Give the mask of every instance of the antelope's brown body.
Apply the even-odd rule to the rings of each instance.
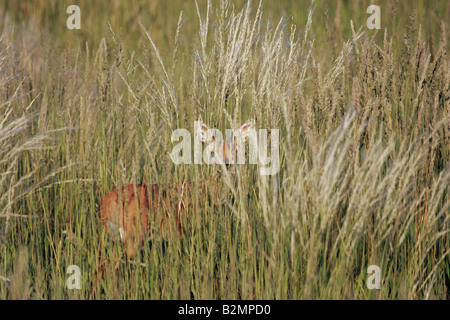
[[[202,196],[206,196],[210,204],[215,204],[219,202],[217,185],[215,181],[211,180],[210,182],[212,186],[216,186],[212,192],[210,192],[211,187],[207,181],[196,183],[189,181],[184,181],[179,184],[162,185],[158,184],[146,185],[145,184],[137,185],[131,184],[125,185],[121,188],[112,190],[101,199],[101,205],[100,214],[104,228],[112,238],[120,237],[121,241],[124,242],[128,258],[133,258],[135,248],[139,248],[143,245],[144,241],[151,233],[152,225],[159,226],[164,234],[173,234],[172,226],[174,221],[179,234],[185,235],[185,227],[183,223],[183,215],[185,215],[188,207],[195,210]]]

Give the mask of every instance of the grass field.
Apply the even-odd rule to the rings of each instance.
[[[71,1],[67,0],[0,1],[0,299],[450,299],[450,153],[450,60],[448,49],[450,26],[450,2],[446,0],[384,1],[349,0],[327,1],[212,1],[152,0]],[[162,234],[155,223],[147,244],[131,261],[123,253],[123,245],[108,238],[99,217],[101,196],[126,183],[173,185],[185,180],[206,182],[219,189],[224,202],[217,206],[197,198],[200,205],[189,209],[184,219],[190,227],[185,236]],[[171,141],[171,133],[180,127],[193,132],[195,120],[200,119],[223,132],[253,118],[258,129],[280,129],[279,172],[269,177],[258,174],[259,165],[231,165],[227,171],[217,165],[175,165],[169,155],[176,143]],[[381,30],[368,29],[366,8],[373,3],[381,6]],[[66,7],[74,4],[81,7],[81,30],[68,30]],[[68,266],[77,265],[81,271],[81,288],[73,291],[66,286]],[[368,266],[380,266],[381,289],[368,289]],[[208,179],[218,171],[222,174],[217,180]],[[98,272],[100,264],[105,266],[103,278]]]

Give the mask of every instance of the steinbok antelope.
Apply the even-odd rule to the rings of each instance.
[[[111,237],[119,237],[124,244],[128,259],[132,259],[135,254],[135,249],[142,247],[145,238],[150,235],[152,223],[157,223],[157,210],[161,209],[163,214],[160,219],[159,224],[163,233],[172,233],[170,219],[174,219],[175,225],[181,235],[185,235],[185,227],[183,223],[183,216],[189,206],[195,210],[196,204],[201,205],[199,199],[208,199],[210,204],[220,205],[219,190],[217,179],[212,178],[204,181],[183,181],[178,184],[170,184],[164,185],[160,184],[144,185],[128,184],[113,190],[101,198],[100,214],[104,228]],[[209,127],[202,122],[200,128],[195,135],[203,144],[210,143],[207,148],[222,148],[224,161],[225,164],[233,163],[237,144],[235,140],[222,142],[222,145],[217,145]],[[244,122],[240,129],[239,139],[245,139],[254,127],[253,121]]]

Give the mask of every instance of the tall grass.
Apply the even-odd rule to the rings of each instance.
[[[450,72],[445,21],[421,27],[423,12],[410,13],[402,4],[386,6],[398,16],[382,31],[365,30],[364,23],[340,20],[352,10],[339,1],[333,20],[328,18],[334,5],[321,12],[314,3],[302,15],[300,28],[293,22],[296,17],[268,18],[263,3],[239,3],[236,8],[228,1],[196,4],[170,20],[174,30],[160,35],[151,22],[159,15],[131,24],[132,36],[120,30],[114,12],[102,31],[107,37],[98,39],[99,32],[83,30],[84,45],[56,42],[64,31],[45,28],[56,19],[41,14],[42,22],[17,16],[17,26],[3,34],[1,42],[0,163],[0,228],[3,234],[0,249],[0,297],[48,299],[63,298],[194,299],[445,299],[449,297],[450,276],[449,157]],[[163,237],[155,226],[149,242],[136,261],[107,264],[105,277],[99,277],[97,272],[104,256],[113,260],[123,247],[106,239],[98,214],[101,195],[125,183],[177,183],[184,179],[220,184],[224,204],[216,208],[205,203],[186,214],[193,227],[185,237]],[[174,165],[169,155],[172,149],[171,132],[182,127],[193,133],[193,122],[199,118],[223,131],[253,117],[259,128],[280,129],[280,171],[274,176],[261,176],[256,165],[233,166],[228,170],[214,166]],[[82,269],[82,290],[67,290],[65,269],[74,263]],[[367,266],[380,265],[382,282],[380,291],[367,289]],[[51,11],[60,4],[35,4],[37,12]],[[208,180],[212,172],[222,169],[220,181]],[[438,1],[432,9],[449,10],[448,3]],[[347,6],[364,6],[362,1],[352,1]],[[317,16],[324,22],[321,28],[314,22]],[[16,12],[11,2],[2,6]],[[196,16],[196,24],[184,18]],[[139,4],[129,7],[141,12]]]

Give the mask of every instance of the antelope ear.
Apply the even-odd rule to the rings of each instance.
[[[251,119],[245,122],[244,122],[240,128],[241,137],[244,138],[248,137],[250,133],[254,130],[255,130],[255,126],[254,121],[255,120]]]
[[[195,125],[194,132],[196,139],[198,139],[202,144],[209,142],[213,139],[213,136],[211,135],[211,131],[207,131],[211,129],[201,120],[199,120],[195,122]]]

